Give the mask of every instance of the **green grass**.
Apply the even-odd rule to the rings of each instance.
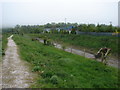
[[[50,38],[55,41],[59,42],[64,43],[71,46],[71,45],[77,47],[77,48],[81,48],[81,49],[85,48],[89,51],[97,52],[100,48],[105,47],[105,46],[112,49],[111,51],[112,55],[115,55],[116,57],[119,52],[120,54],[120,47],[118,50],[118,37],[108,36],[102,36],[86,35],[79,35],[69,34],[71,35],[67,34],[33,34],[30,36],[37,37],[42,37],[46,35],[49,39]]]
[[[17,44],[19,48],[20,55],[22,59],[28,61],[32,66],[32,71],[37,73],[38,74],[38,78],[35,84],[30,87],[35,88],[117,88],[118,86],[118,70],[115,68],[108,66],[106,66],[103,64],[94,60],[88,59],[81,56],[80,56],[66,52],[63,51],[58,49],[51,46],[46,46],[41,43],[37,41],[32,41],[30,36],[20,36],[16,35],[15,34],[14,39]]]
[[[2,37],[2,43],[1,41],[2,45],[1,43],[2,49],[2,55],[4,56],[5,55],[5,51],[7,47],[7,42],[8,42],[7,38],[11,35],[9,34],[3,34]]]

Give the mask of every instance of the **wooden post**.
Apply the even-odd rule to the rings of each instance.
[[[84,50],[84,58],[85,56],[85,48]]]
[[[72,46],[71,48],[71,54],[72,52]]]

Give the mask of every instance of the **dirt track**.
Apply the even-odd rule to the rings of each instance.
[[[18,49],[15,43],[12,39],[13,35],[12,35],[8,38],[8,42],[7,46],[8,45],[7,49],[5,53],[5,57],[3,58],[2,71],[2,88],[28,88],[33,82],[33,75],[29,70],[27,63],[28,62],[23,61],[19,58],[18,51]]]

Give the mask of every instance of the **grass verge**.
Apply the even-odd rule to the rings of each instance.
[[[31,36],[36,37],[42,37],[46,36],[51,39],[57,42],[61,42],[60,43],[68,45],[79,49],[79,48],[81,49],[85,49],[89,52],[95,53],[96,52],[100,49],[100,48],[105,47],[111,48],[111,52],[112,56],[117,56],[118,54],[119,52],[120,54],[120,48],[118,48],[118,38],[120,37],[106,36],[102,36],[86,35],[79,35],[69,34],[71,35],[67,34],[31,34]]]
[[[69,53],[58,49],[51,46],[46,46],[41,43],[40,43],[37,41],[32,41],[30,36],[20,36],[16,35],[15,34],[14,39],[19,48],[22,59],[28,61],[32,66],[32,71],[38,73],[38,78],[36,82],[33,86],[30,87],[35,88],[117,88],[119,83],[118,82],[118,70],[115,68],[108,66],[106,66],[101,63],[94,60],[85,58],[81,56]]]
[[[1,44],[1,52],[2,54],[0,55],[4,56],[5,55],[5,51],[7,47],[8,40],[6,39],[11,35],[7,34],[2,34],[2,38],[0,39],[2,39]]]

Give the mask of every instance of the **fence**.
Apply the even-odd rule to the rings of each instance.
[[[86,34],[91,35],[104,36],[113,36],[120,37],[120,34],[114,34],[110,32],[85,32],[77,31],[76,34]]]

